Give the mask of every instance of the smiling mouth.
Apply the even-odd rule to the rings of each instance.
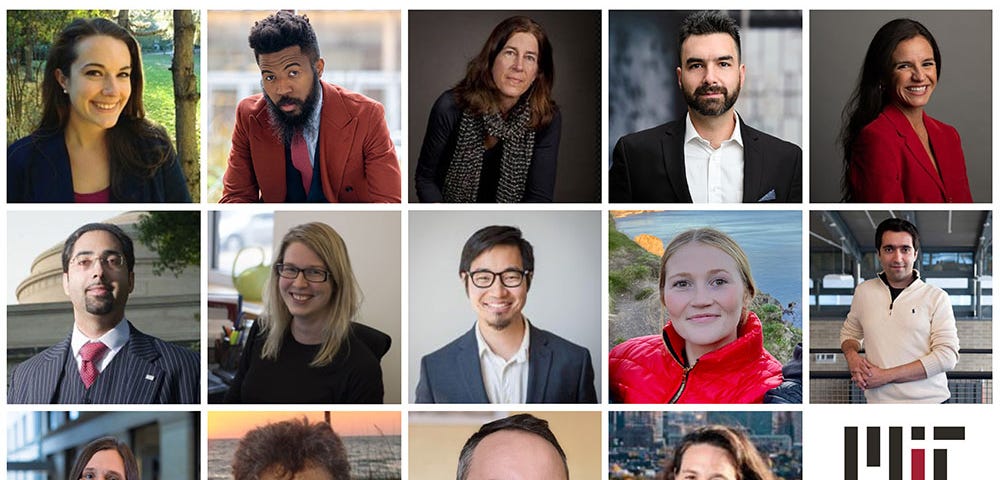
[[[118,102],[110,103],[92,102],[97,108],[99,110],[104,110],[109,111],[117,109],[119,104]]]
[[[306,294],[296,293],[289,292],[288,294],[290,298],[291,298],[295,301],[300,302],[304,302],[309,300],[314,297],[311,295]]]
[[[907,87],[906,90],[913,93],[924,93],[928,90],[928,86],[924,85],[924,86],[911,87]]]
[[[511,302],[483,302],[482,304],[487,310],[495,312],[502,312],[510,309],[512,304]]]

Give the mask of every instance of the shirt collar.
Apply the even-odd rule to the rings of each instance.
[[[690,113],[686,113],[685,116],[685,129],[684,144],[688,143],[692,140],[696,139],[704,144],[709,144],[708,140],[701,137],[691,122]],[[730,138],[724,142],[734,141],[742,148],[743,144],[741,132],[741,121],[737,112],[733,109],[733,114],[735,118],[736,125]]]
[[[524,321],[524,332],[521,344],[516,352],[507,363],[518,362],[523,362],[528,360],[528,354],[530,342],[530,326],[527,317],[522,317]],[[489,347],[480,330],[479,323],[477,320],[475,330],[479,357],[482,358],[486,355],[496,355]]]
[[[115,327],[96,340],[93,340],[88,337],[74,324],[71,339],[71,346],[74,356],[78,356],[81,348],[87,343],[95,341],[99,341],[107,346],[109,351],[120,349],[129,340],[130,330],[127,320],[123,319]]]

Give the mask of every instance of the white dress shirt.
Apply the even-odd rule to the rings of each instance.
[[[687,183],[694,203],[741,203],[743,199],[744,150],[738,114],[734,113],[735,127],[731,137],[727,140],[723,141],[718,149],[713,148],[710,142],[700,136],[691,121],[690,114],[686,114],[684,145],[685,167]]]
[[[524,333],[520,347],[510,359],[506,360],[492,351],[481,333],[478,322],[475,330],[483,382],[490,403],[502,403],[507,404],[526,403],[526,397],[528,382],[530,331],[528,320],[524,317]]]
[[[130,329],[127,321],[123,318],[118,325],[106,333],[98,339],[94,340],[89,338],[74,325],[71,340],[71,348],[79,370],[82,364],[82,358],[80,354],[81,348],[87,343],[95,341],[100,341],[109,349],[99,361],[94,363],[99,373],[102,372],[120,350],[124,347],[128,340],[130,335]]]

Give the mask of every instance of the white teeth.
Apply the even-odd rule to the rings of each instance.
[[[93,103],[100,109],[107,110],[111,110],[115,108],[119,104],[115,103],[107,104],[94,102],[96,103]]]
[[[304,301],[312,297],[308,295],[299,294],[291,293],[289,294],[294,300],[299,301]]]
[[[919,87],[908,87],[907,90],[912,91],[917,93],[921,93],[925,91],[926,91],[927,87],[926,86],[923,86]]]

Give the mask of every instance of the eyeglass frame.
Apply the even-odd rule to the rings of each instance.
[[[330,280],[331,272],[327,270],[312,267],[308,268],[300,268],[293,265],[282,263],[276,263],[273,268],[276,274],[281,278],[292,280],[297,279],[301,273],[306,281],[310,283],[324,283]],[[308,270],[324,273],[324,276],[322,280],[310,280],[305,272]],[[286,269],[286,268],[294,271],[294,276],[287,276],[282,273],[282,269]]]
[[[496,272],[486,269],[481,269],[473,271],[466,271],[464,272],[471,283],[477,288],[484,289],[491,288],[496,281],[497,277],[500,277],[501,285],[507,288],[517,288],[525,284],[531,276],[532,270],[509,268],[500,272]],[[503,281],[502,275],[505,273],[519,273],[522,275],[521,282],[516,285],[509,285]],[[488,285],[482,286],[478,285],[472,278],[473,274],[488,273],[492,274],[492,278]]]

